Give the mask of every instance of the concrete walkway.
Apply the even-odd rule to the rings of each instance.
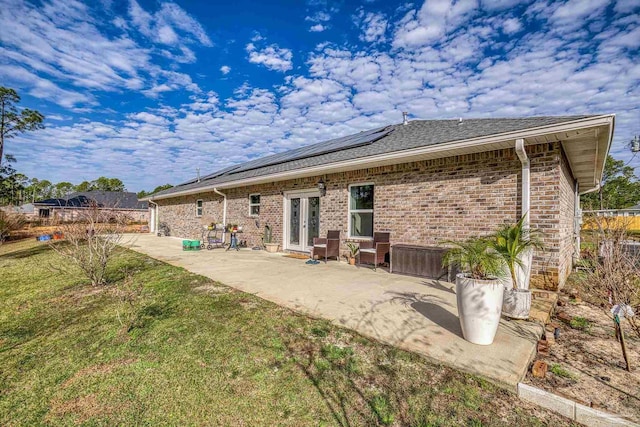
[[[330,261],[326,264],[306,265],[304,260],[288,258],[282,255],[244,249],[238,252],[218,249],[212,251],[182,252],[181,239],[143,235],[126,235],[124,246],[168,263],[211,278],[224,284],[292,309],[317,317],[321,317],[387,344],[418,353],[434,361],[471,373],[480,375],[515,392],[518,383],[523,377],[534,354],[538,338],[542,332],[542,327],[531,322],[502,320],[495,341],[491,346],[478,346],[463,340],[457,313],[454,284],[393,274],[380,268],[376,271],[366,267],[358,268],[343,262]]]

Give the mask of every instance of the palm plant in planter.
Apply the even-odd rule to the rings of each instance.
[[[493,342],[499,323],[503,299],[504,287],[499,278],[503,271],[502,266],[502,261],[498,253],[491,249],[489,239],[475,238],[462,242],[445,242],[453,246],[444,256],[443,263],[445,267],[456,265],[464,272],[456,275],[456,297],[461,328],[465,339],[475,344],[488,345]]]
[[[491,241],[491,248],[500,255],[508,274],[503,281],[505,288],[504,301],[502,311],[505,316],[517,319],[528,319],[531,305],[531,293],[529,289],[530,268],[534,249],[542,249],[538,230],[530,230],[523,216],[516,224],[505,225],[496,232]]]
[[[346,244],[349,250],[349,264],[351,265],[355,265],[356,258],[357,254],[359,251],[359,245],[353,242],[347,242]]]
[[[265,224],[263,236],[263,241],[265,248],[266,252],[274,253],[278,251],[279,245],[278,243],[273,243],[272,240],[272,231],[270,226]]]

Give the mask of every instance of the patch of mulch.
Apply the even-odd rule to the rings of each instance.
[[[311,258],[310,257],[308,254],[294,253],[288,253],[290,254],[283,255],[283,257],[297,259],[302,259],[306,260]]]
[[[603,310],[586,302],[567,302],[557,309],[551,324],[560,328],[560,337],[550,346],[548,355],[539,354],[537,359],[547,362],[549,369],[544,379],[536,378],[529,372],[525,381],[535,386],[606,412],[621,415],[640,423],[640,340],[629,328],[625,329],[627,349],[632,371],[628,372],[622,356],[621,347],[615,336],[613,321]],[[556,373],[550,372],[554,366]],[[574,319],[573,328],[570,319]]]

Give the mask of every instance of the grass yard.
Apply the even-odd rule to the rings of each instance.
[[[327,426],[331,425],[498,426],[571,425],[567,420],[532,406],[478,378],[430,363],[418,356],[380,344],[324,321],[302,316],[281,307],[131,251],[121,250],[109,274],[112,281],[122,284],[126,276],[129,289],[139,285],[144,291],[136,309],[140,315],[128,332],[116,315],[128,310],[113,292],[113,287],[93,288],[77,274],[63,274],[53,268],[60,260],[48,247],[29,240],[0,246],[0,425],[250,425]]]

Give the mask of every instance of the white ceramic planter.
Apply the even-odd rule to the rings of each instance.
[[[504,287],[500,280],[474,280],[461,273],[456,276],[456,297],[461,328],[465,339],[475,344],[484,345],[489,345],[493,342],[499,323],[503,301]]]
[[[265,247],[266,251],[270,253],[274,253],[278,252],[279,244],[275,243],[265,243]]]
[[[502,313],[507,317],[515,319],[528,319],[530,314],[531,302],[531,292],[527,289],[505,289],[503,302]]]

